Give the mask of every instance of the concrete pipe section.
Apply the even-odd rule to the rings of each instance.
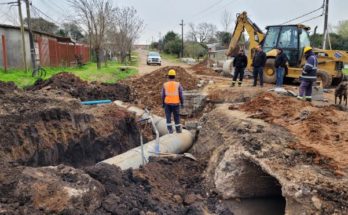
[[[192,146],[193,142],[193,135],[187,130],[183,129],[182,133],[178,134],[177,133],[165,135],[160,138],[159,137],[160,153],[180,154],[185,152]],[[144,160],[142,157],[142,153],[141,146],[140,146],[122,154],[106,160],[101,162],[117,166],[124,170],[131,168],[135,169],[140,167],[141,165],[145,164]],[[147,143],[143,145],[144,155],[145,161],[148,161],[149,157],[155,155],[156,145],[156,140]]]
[[[167,129],[166,122],[167,121],[163,118],[156,115],[151,115],[151,116],[153,119],[155,125],[159,133],[159,136],[161,136],[165,135],[169,133]],[[146,112],[144,110],[137,107],[131,106],[121,101],[114,101],[114,104],[119,107],[127,109],[129,112],[133,112],[134,113],[139,117],[148,117]]]

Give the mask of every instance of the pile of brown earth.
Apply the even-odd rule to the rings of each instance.
[[[90,100],[108,99],[113,100],[132,101],[131,92],[130,87],[117,83],[113,84],[92,82],[93,83],[89,83],[70,73],[62,72],[51,77],[50,79],[46,80],[39,79],[33,86],[26,89],[31,91],[44,90],[57,90],[65,92],[71,95],[72,97],[77,98],[83,101]]]
[[[195,73],[195,74],[200,75],[217,76],[219,76],[219,74],[215,72],[212,68],[208,68],[207,65],[209,60],[209,64],[211,65],[215,62],[209,59],[206,59],[201,62],[197,64],[192,66],[190,69],[191,69],[196,72]]]
[[[253,114],[252,117],[262,119],[267,122],[279,125],[288,129],[291,133],[297,137],[299,141],[293,145],[294,148],[302,151],[306,151],[313,153],[315,163],[321,165],[328,165],[337,175],[346,175],[348,163],[348,136],[347,132],[348,126],[348,121],[347,112],[339,111],[335,106],[321,107],[315,107],[310,103],[301,101],[294,98],[283,96],[279,96],[270,93],[266,93],[242,105],[240,109],[246,112]]]
[[[78,100],[67,97],[60,97],[55,94],[51,94],[46,92],[37,91],[35,92],[16,92],[0,94],[1,105],[0,106],[0,156],[2,161],[11,162],[18,162],[22,164],[34,166],[55,165],[62,163],[77,166],[89,164],[97,162],[126,151],[131,148],[136,147],[139,143],[139,134],[134,117],[124,110],[118,108],[113,105],[105,105],[97,107],[84,107],[80,105]]]
[[[152,109],[152,112],[158,114],[162,113],[161,109],[162,103],[161,96],[161,92],[163,85],[167,80],[167,74],[170,69],[176,70],[177,78],[176,76],[176,81],[179,81],[185,90],[192,90],[197,88],[198,80],[197,78],[191,75],[182,67],[175,66],[173,67],[164,67],[157,70],[149,74],[142,76],[138,78],[129,79],[121,82],[127,85],[133,90],[133,94],[135,99],[135,103],[140,106],[145,107]]]
[[[180,158],[178,159],[156,159],[143,168],[136,170],[121,171],[118,167],[105,164],[100,164],[79,170],[63,165],[37,168],[17,166],[10,164],[0,164],[2,170],[0,174],[0,214],[10,215],[15,214],[128,214],[200,214],[211,212],[217,214],[232,214],[220,203],[218,195],[204,186],[202,174],[205,167],[205,162],[197,162]]]
[[[3,94],[9,92],[18,91],[19,89],[19,87],[18,89],[14,82],[6,82],[0,81],[0,94]]]

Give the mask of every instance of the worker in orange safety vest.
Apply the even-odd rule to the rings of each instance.
[[[165,83],[164,83],[162,91],[162,103],[163,107],[165,110],[166,119],[167,123],[167,127],[170,134],[173,133],[173,130],[171,122],[171,116],[173,113],[175,124],[175,128],[177,133],[181,133],[182,131],[180,121],[180,105],[182,109],[183,107],[184,102],[183,95],[183,89],[180,83],[175,81],[176,74],[175,70],[171,69],[168,73],[168,78],[169,80]]]

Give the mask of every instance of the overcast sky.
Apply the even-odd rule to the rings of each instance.
[[[266,25],[280,24],[311,11],[321,7],[323,0],[112,0],[115,6],[134,6],[137,10],[140,16],[144,21],[146,25],[145,29],[141,35],[138,43],[148,43],[153,40],[158,40],[160,34],[163,35],[171,29],[180,34],[181,30],[179,24],[182,18],[186,24],[191,23],[197,24],[202,22],[206,22],[215,24],[222,30],[221,21],[221,17],[224,9],[233,14],[234,21],[236,14],[246,10],[250,18],[263,29]],[[69,16],[73,16],[73,12],[70,8],[67,0],[33,0],[33,4],[57,23],[61,23],[65,20],[69,19]],[[329,22],[332,27],[336,26],[340,20],[348,20],[348,0],[330,0]],[[12,9],[7,6],[0,5],[0,23],[16,22],[17,8],[13,7]],[[321,17],[305,23],[313,28],[318,25],[318,31],[321,32],[323,28],[323,23],[324,17]],[[294,22],[298,23],[320,15],[322,11],[319,11]],[[8,2],[14,0],[0,0],[0,2]],[[233,21],[231,29],[235,26]],[[185,29],[187,31],[187,24]]]

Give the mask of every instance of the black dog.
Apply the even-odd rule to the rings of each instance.
[[[347,106],[347,98],[348,82],[346,81],[344,81],[340,83],[337,87],[335,91],[335,104],[337,104],[337,98],[339,98],[339,104],[341,104],[342,100],[342,96],[345,102],[345,106]]]

